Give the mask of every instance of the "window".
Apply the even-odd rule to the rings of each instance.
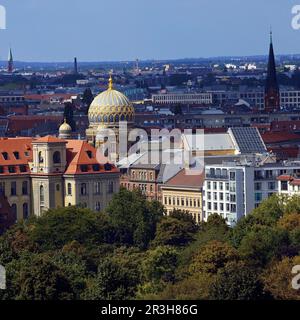
[[[71,183],[68,183],[67,186],[67,194],[70,195],[72,194],[72,187]]]
[[[19,168],[21,173],[27,172],[27,169],[25,165],[20,165]]]
[[[255,201],[258,202],[262,201],[262,194],[260,193],[255,193]]]
[[[259,183],[255,183],[255,190],[258,191],[262,190],[262,183],[258,182]]]
[[[100,211],[101,210],[101,206],[100,202],[96,202],[95,207],[95,208],[96,211]]]
[[[224,211],[224,204],[222,203],[220,203],[220,211]]]
[[[109,163],[105,163],[107,164],[104,164],[104,170],[107,171],[111,171],[112,167],[113,166]]]
[[[61,156],[59,151],[55,151],[57,152],[54,152],[53,157],[53,163],[56,164],[60,164],[61,162]]]
[[[43,155],[42,157],[42,152],[40,151],[38,155],[38,160],[40,164],[44,162]]]
[[[58,184],[56,184],[56,191],[59,192],[60,190],[60,185]]]
[[[15,219],[17,219],[17,205],[16,204],[12,204],[11,208],[12,210],[13,216],[14,214]]]
[[[286,191],[288,190],[288,182],[286,181],[281,181],[281,190]]]
[[[20,159],[19,152],[15,151],[16,152],[13,152],[15,159],[19,160]]]
[[[87,154],[90,159],[92,159],[92,152],[89,150],[85,152],[87,153]]]
[[[17,185],[15,181],[14,181],[12,182],[11,183],[11,196],[16,196],[17,192]]]
[[[29,215],[28,207],[28,203],[24,203],[23,206],[23,218],[24,220],[28,219]]]
[[[95,164],[91,167],[93,167],[93,171],[100,171],[100,165],[99,164]]]
[[[81,172],[87,172],[88,170],[88,166],[86,165],[82,165],[80,166]]]
[[[9,159],[8,154],[7,152],[2,152],[2,157],[3,155],[4,160],[8,160]]]
[[[233,181],[235,180],[236,176],[235,172],[230,172],[230,180]]]
[[[217,182],[213,182],[213,189],[216,190],[217,190]]]
[[[271,190],[275,190],[276,186],[275,182],[268,182],[268,189]]]
[[[44,187],[42,184],[40,187],[40,204],[42,204],[43,205],[45,200]]]
[[[108,184],[108,193],[111,194],[114,192],[114,185],[113,181],[110,181]]]
[[[0,174],[4,173],[4,169],[3,166],[0,166]]]
[[[28,195],[28,182],[27,181],[23,181],[22,186],[22,194],[24,195]]]
[[[95,186],[94,184],[95,190],[94,191],[96,195],[100,195],[101,193],[101,183],[99,182],[95,182]]]
[[[9,173],[15,173],[16,171],[14,166],[9,166],[8,169]]]
[[[81,195],[87,195],[87,187],[86,183],[81,183]]]
[[[4,195],[5,197],[5,182],[0,182],[0,195]]]

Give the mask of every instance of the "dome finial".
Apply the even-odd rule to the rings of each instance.
[[[113,82],[112,75],[110,72],[109,85],[108,89],[111,90],[113,89]]]

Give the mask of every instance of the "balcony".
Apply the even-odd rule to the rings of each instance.
[[[229,180],[229,176],[228,175],[224,175],[220,174],[221,175],[207,173],[206,175],[206,179],[217,180]]]

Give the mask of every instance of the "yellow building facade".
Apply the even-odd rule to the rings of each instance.
[[[203,222],[202,207],[203,209],[202,200],[202,187],[204,178],[203,175],[187,175],[184,169],[168,181],[161,187],[162,197],[162,203],[166,209],[168,215],[172,210],[181,210],[188,211],[192,216],[197,223]]]

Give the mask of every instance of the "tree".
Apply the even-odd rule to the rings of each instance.
[[[271,293],[274,299],[287,300],[300,300],[300,290],[295,290],[292,286],[292,279],[297,275],[292,273],[293,266],[300,265],[300,256],[295,256],[297,257],[291,258],[286,257],[279,261],[270,263],[270,264],[264,273],[262,277],[263,282],[265,290]]]
[[[173,248],[164,246],[161,246],[147,252],[147,256],[143,262],[143,272],[145,277],[147,281],[152,281],[156,282],[157,281],[172,282],[175,278],[175,272],[178,262],[178,255],[177,251]]]
[[[47,256],[32,254],[26,253],[28,254],[23,255],[17,260],[13,260],[5,266],[7,273],[7,286],[8,290],[5,290],[0,297],[0,299],[17,300],[55,300],[74,299],[75,297],[70,283],[63,271],[58,268]]]
[[[259,279],[259,275],[257,271],[253,268],[240,261],[233,261],[225,265],[225,267],[219,270],[216,281],[212,285],[210,289],[210,298],[216,300],[254,300],[261,299],[265,297],[263,289],[263,284]]]
[[[68,243],[74,240],[82,244],[89,246],[93,246],[102,244],[111,240],[112,229],[110,226],[108,217],[103,213],[99,213],[93,212],[88,209],[83,209],[75,207],[65,207],[49,211],[40,217],[35,219],[29,227],[29,238],[33,241],[43,250],[55,250],[61,248]]]
[[[103,259],[99,263],[97,275],[95,279],[90,279],[90,284],[85,293],[81,296],[85,299],[98,300],[124,300],[132,298],[135,294],[140,283],[141,275],[140,269],[141,261],[141,257],[139,253],[133,249],[129,250],[126,248],[122,248],[115,251],[114,254]]]
[[[239,256],[237,250],[235,249],[227,243],[224,243],[216,241],[213,241],[200,248],[199,247],[199,252],[195,255],[189,268],[190,274],[197,273],[208,273],[217,274],[218,270],[225,267],[229,263],[233,261],[239,261]]]
[[[94,98],[93,94],[90,88],[86,88],[84,92],[82,98],[82,103],[84,104],[86,113],[88,112],[89,107],[91,104]]]
[[[146,248],[155,235],[157,222],[160,220],[164,213],[164,210],[162,205],[156,201],[148,202],[139,190],[131,191],[121,188],[120,192],[114,196],[107,208],[106,211],[108,213],[110,222],[114,228],[115,232],[115,241],[118,243],[132,245],[142,248]]]
[[[64,118],[65,118],[67,123],[71,126],[73,132],[76,131],[76,124],[74,120],[74,107],[72,103],[68,102],[65,103],[64,112]]]
[[[285,248],[289,246],[290,243],[288,234],[285,230],[281,230],[274,228],[263,226],[257,226],[257,227],[248,232],[242,240],[238,250],[241,255],[247,259],[261,266],[263,266],[267,263],[273,258],[280,256]]]
[[[199,227],[196,222],[192,215],[191,215],[189,211],[175,209],[169,213],[169,216],[185,223],[186,225],[186,229],[189,231],[187,232],[195,233],[197,230],[198,232]]]
[[[284,216],[278,222],[278,227],[288,231],[291,232],[295,230],[300,228],[300,214],[296,213],[291,213],[293,214],[284,214]]]
[[[168,216],[163,218],[158,224],[155,238],[152,244],[155,246],[163,245],[178,246],[184,246],[189,243],[193,239],[192,234],[190,231],[190,227],[189,223],[185,223],[184,221]]]

